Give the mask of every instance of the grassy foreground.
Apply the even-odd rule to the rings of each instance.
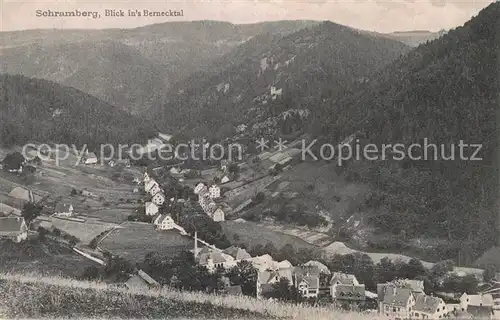
[[[331,309],[291,305],[243,297],[209,295],[200,293],[182,292],[166,289],[140,291],[117,288],[104,283],[81,281],[55,277],[32,276],[11,274],[0,274],[0,318],[87,318],[125,319],[134,318],[191,319],[268,319],[275,318],[298,319],[374,319],[373,315],[364,315],[353,313],[345,313]]]

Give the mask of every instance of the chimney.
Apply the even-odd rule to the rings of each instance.
[[[197,242],[198,242],[197,236],[197,232],[195,229],[194,242],[194,257],[197,258],[198,254],[198,246]]]

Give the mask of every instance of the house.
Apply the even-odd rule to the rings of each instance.
[[[159,209],[157,205],[155,203],[151,202],[146,202],[145,207],[145,214],[148,216],[152,216],[156,215],[159,211]]]
[[[206,190],[208,190],[206,185],[202,182],[201,182],[199,183],[198,183],[194,189],[194,193],[198,195],[198,194],[202,194],[206,192],[208,191]]]
[[[144,289],[157,288],[161,285],[143,271],[139,270],[137,274],[133,275],[125,284],[125,286],[129,289]]]
[[[149,191],[150,195],[153,196],[158,193],[161,192],[161,189],[159,185],[158,184],[154,184],[150,190]]]
[[[6,204],[0,202],[0,216],[10,216],[12,215],[17,216],[21,216],[22,215],[22,211],[16,208],[10,206]]]
[[[377,284],[377,290],[379,306],[379,313],[384,314],[385,316],[397,318],[401,319],[405,319],[409,318],[412,312],[412,309],[415,304],[415,298],[411,290],[412,289],[398,287],[392,283],[386,284]]]
[[[163,204],[165,201],[165,194],[164,196],[163,192],[157,192],[152,198],[152,202],[159,206],[163,205]]]
[[[198,254],[196,258],[199,265],[206,267],[210,272],[214,272],[218,268],[229,269],[233,267],[237,264],[236,260],[228,254],[207,248],[207,249],[203,250]]]
[[[227,254],[231,256],[236,260],[239,261],[249,259],[251,258],[251,255],[244,249],[232,246],[228,248],[224,250],[223,249],[223,253]]]
[[[347,274],[338,272],[334,272],[330,281],[330,295],[334,300],[338,299],[345,300],[349,298],[349,293],[354,294],[363,293],[363,299],[364,301],[365,286],[360,284],[355,276],[351,274]],[[345,288],[350,286],[352,289]],[[353,297],[353,300],[356,300],[356,297]]]
[[[211,199],[215,199],[220,198],[221,192],[221,188],[216,185],[211,185],[209,189],[209,195]]]
[[[280,270],[268,271],[259,271],[257,275],[256,288],[256,294],[257,298],[261,298],[265,294],[273,290],[273,284],[277,283],[283,278],[287,279],[290,284],[294,283],[293,282],[292,269],[278,269]]]
[[[150,192],[155,186],[159,188],[159,184],[153,179],[150,179],[145,182],[144,188],[146,192]]]
[[[393,281],[394,284],[399,287],[402,287],[411,289],[412,293],[415,295],[424,293],[424,283],[422,280],[406,279],[398,279]]]
[[[96,154],[93,152],[88,153],[88,151],[84,157],[83,162],[83,163],[88,165],[91,164],[97,164],[98,160]]]
[[[160,230],[170,230],[174,229],[176,224],[170,215],[159,215],[154,219],[153,224]]]
[[[446,305],[442,299],[437,297],[432,296],[428,296],[424,294],[420,294],[415,299],[415,304],[411,313],[411,319],[440,319],[445,317],[448,313],[453,310],[448,310]]]
[[[479,317],[482,319],[486,319],[491,318],[493,313],[494,301],[492,294],[467,295],[465,292],[460,298],[460,307],[462,311],[465,311],[470,314],[474,317]]]
[[[35,194],[30,190],[22,187],[14,187],[8,195],[13,198],[27,202],[36,203],[42,200],[42,197]]]
[[[73,213],[74,209],[72,205],[72,204],[61,203],[61,202],[57,204],[55,208],[54,213],[55,216],[64,217],[68,217],[73,216],[74,212]]]
[[[133,191],[133,193],[139,193],[139,189],[138,188],[134,188]]]
[[[304,274],[300,274],[295,276],[295,285],[299,293],[305,298],[314,298],[318,296],[320,287],[320,283],[319,274],[306,273]]]
[[[307,262],[302,266],[309,267],[314,267],[319,269],[321,273],[328,275],[332,274],[331,273],[327,266],[320,262],[318,261],[312,260]]]
[[[225,221],[225,216],[224,211],[220,208],[218,208],[210,215],[213,221],[218,222]]]
[[[230,179],[229,175],[225,175],[221,178],[220,183],[223,184],[227,183],[231,181],[231,177]]]
[[[11,217],[0,217],[0,239],[9,239],[17,243],[27,239],[28,228],[25,221],[23,217],[9,216]]]
[[[335,286],[334,298],[338,302],[344,303],[345,302],[351,303],[364,301],[366,299],[365,284],[355,285],[339,284]]]
[[[116,162],[112,160],[108,162],[108,164],[110,167],[114,167],[116,163],[114,163]]]

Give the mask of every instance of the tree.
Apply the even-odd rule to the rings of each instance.
[[[135,268],[128,261],[123,258],[115,256],[109,257],[104,271],[106,276],[120,282],[128,280],[130,276],[135,270]]]
[[[297,301],[298,297],[298,293],[295,289],[290,283],[288,279],[283,277],[276,283],[272,284],[272,288],[269,292],[263,293],[263,296],[267,298],[271,298],[283,301]]]
[[[77,191],[75,188],[72,188],[70,195],[73,196],[77,195],[78,192]]]
[[[229,278],[232,285],[240,285],[244,295],[255,296],[256,292],[257,270],[253,266],[251,262],[245,261],[239,261],[237,265],[229,270],[227,274]]]
[[[495,266],[493,265],[487,265],[483,273],[483,278],[484,282],[489,282],[495,278],[496,274],[497,271]]]
[[[404,276],[405,278],[414,279],[419,276],[422,276],[426,274],[426,270],[420,260],[413,258],[411,259],[410,259],[407,265],[404,269]]]
[[[258,204],[263,202],[265,198],[265,196],[263,192],[259,192],[255,195],[254,199],[254,203]]]
[[[434,264],[432,268],[431,269],[431,275],[434,277],[439,278],[444,276],[450,272],[453,271],[454,265],[454,264],[453,260],[443,260],[445,261],[440,261]]]
[[[37,217],[39,216],[43,208],[43,206],[42,205],[38,205],[31,203],[27,203],[23,206],[22,215],[28,225],[31,221],[32,221]]]
[[[96,266],[89,266],[85,268],[81,276],[82,280],[93,280],[101,278],[100,271]]]
[[[4,159],[3,162],[4,170],[16,170],[20,169],[25,162],[26,160],[24,156],[19,152],[9,153]]]

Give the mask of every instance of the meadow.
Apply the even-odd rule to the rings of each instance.
[[[131,261],[142,262],[145,256],[150,252],[157,252],[163,255],[173,256],[184,250],[189,250],[193,248],[194,244],[193,240],[186,236],[182,236],[178,231],[157,231],[152,224],[136,222],[125,222],[118,228],[112,231],[99,242],[99,247],[114,254],[118,255]]]

